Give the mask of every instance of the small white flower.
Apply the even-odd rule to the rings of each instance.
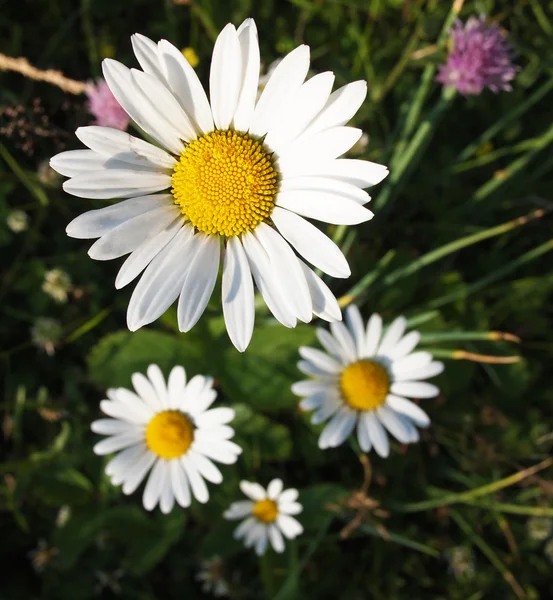
[[[342,323],[331,323],[331,333],[321,328],[317,329],[317,337],[327,353],[308,347],[299,348],[302,359],[297,368],[312,379],[295,383],[291,391],[303,398],[299,406],[305,411],[313,410],[312,423],[317,424],[329,420],[319,439],[319,448],[336,447],[343,443],[357,425],[357,436],[361,449],[367,453],[373,446],[379,456],[387,457],[389,453],[389,441],[386,430],[403,444],[419,441],[419,434],[415,426],[426,427],[431,423],[428,415],[416,404],[406,398],[430,398],[439,395],[438,387],[422,380],[437,375],[443,371],[443,364],[433,360],[432,354],[425,351],[413,352],[420,339],[420,334],[416,331],[405,334],[406,321],[404,317],[397,317],[382,336],[382,318],[373,313],[365,329],[358,307],[351,305],[346,312],[347,327]]]
[[[214,556],[211,558],[201,562],[201,569],[196,576],[196,580],[202,582],[201,588],[204,593],[211,593],[216,597],[220,597],[229,596],[230,589],[228,584],[223,575],[223,566],[222,561],[219,556]]]
[[[64,303],[67,301],[69,292],[71,292],[73,286],[69,275],[65,271],[56,268],[46,272],[44,278],[42,289],[45,293],[52,297],[57,303]]]
[[[6,222],[10,230],[15,233],[19,233],[24,231],[28,229],[29,225],[29,219],[28,214],[21,210],[17,209],[10,212],[6,218]]]
[[[298,491],[292,487],[283,491],[283,482],[279,479],[274,479],[269,484],[266,490],[257,483],[242,481],[240,487],[242,491],[251,500],[234,502],[224,514],[225,518],[231,520],[244,519],[235,531],[234,535],[236,539],[244,538],[244,544],[247,548],[254,547],[257,554],[262,555],[265,551],[269,541],[276,552],[281,552],[285,549],[283,536],[292,540],[303,532],[303,526],[291,515],[297,515],[303,510],[302,505],[297,502]]]
[[[214,290],[222,266],[222,307],[229,338],[239,351],[246,350],[254,329],[254,282],[274,317],[288,328],[312,320],[314,314],[328,321],[341,320],[341,309],[329,288],[306,262],[335,278],[350,277],[348,261],[336,244],[308,219],[339,225],[354,225],[370,220],[374,214],[365,207],[371,198],[364,189],[382,181],[389,172],[384,165],[341,157],[359,140],[363,131],[347,125],[364,101],[367,90],[366,81],[352,82],[332,92],[335,76],[330,72],[320,73],[306,80],[310,63],[310,47],[303,45],[292,51],[275,67],[258,100],[260,53],[255,21],[247,18],[237,29],[229,23],[215,41],[209,80],[209,100],[197,75],[182,53],[165,39],[157,43],[137,33],[132,37],[133,50],[142,70],[131,69],[112,59],[103,60],[103,73],[111,92],[133,121],[159,145],[153,145],[114,128],[94,126],[78,128],[76,135],[89,148],[64,152],[50,159],[53,168],[70,179],[62,185],[67,193],[88,199],[127,199],[80,215],[67,226],[67,234],[78,239],[97,239],[88,252],[93,259],[105,261],[129,255],[116,276],[115,286],[120,289],[140,277],[131,297],[127,313],[127,325],[132,332],[156,320],[176,301],[179,331],[188,332],[201,317]]]
[[[114,485],[122,485],[123,494],[132,494],[152,468],[143,495],[143,506],[150,511],[159,503],[162,513],[170,513],[175,501],[184,508],[191,504],[191,494],[201,503],[207,502],[209,495],[205,480],[217,484],[221,483],[223,476],[212,460],[225,464],[234,464],[242,449],[230,440],[235,432],[228,424],[234,417],[234,409],[221,407],[208,410],[217,395],[212,386],[212,378],[196,375],[187,383],[184,368],[179,366],[173,368],[166,383],[158,365],[150,365],[147,370],[147,377],[139,373],[133,374],[132,381],[135,392],[122,388],[107,390],[108,400],[103,400],[100,405],[102,411],[113,418],[96,420],[90,427],[96,433],[110,436],[95,445],[94,452],[101,455],[119,452],[107,465],[105,470]]]

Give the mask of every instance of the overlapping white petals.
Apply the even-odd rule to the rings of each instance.
[[[283,552],[285,547],[284,538],[292,540],[303,532],[303,526],[291,515],[298,515],[304,507],[297,501],[298,491],[292,487],[283,491],[283,482],[279,479],[273,479],[266,489],[257,483],[246,481],[240,481],[240,489],[249,500],[234,502],[224,513],[224,518],[230,520],[243,520],[234,532],[235,539],[242,539],[246,548],[253,547],[257,555],[263,555],[269,543],[275,551],[279,553]],[[273,502],[275,511],[274,518],[263,520],[257,517],[255,511],[257,503],[265,503],[268,501]]]
[[[114,485],[121,485],[125,494],[133,493],[150,471],[143,495],[143,506],[150,511],[158,504],[163,513],[170,513],[176,501],[183,508],[190,505],[192,496],[203,503],[209,499],[209,492],[205,481],[217,484],[222,482],[222,474],[212,461],[230,464],[235,462],[242,449],[228,439],[234,435],[233,429],[226,424],[234,418],[234,411],[229,408],[209,408],[216,395],[212,387],[212,379],[195,375],[187,385],[184,368],[179,366],[173,368],[166,383],[162,373],[157,365],[149,365],[146,376],[139,373],[132,374],[132,382],[136,393],[120,388],[107,391],[109,399],[101,402],[101,410],[112,418],[97,420],[90,425],[93,432],[108,436],[94,446],[94,452],[101,455],[119,452],[106,466],[106,472]],[[171,459],[161,458],[150,448],[146,439],[146,427],[155,416],[167,410],[178,410],[188,419],[194,429],[190,446],[181,456]],[[202,450],[206,444],[212,449],[208,454]],[[187,405],[194,405],[194,411],[186,411]]]
[[[302,359],[298,363],[299,371],[312,378],[292,385],[292,392],[301,397],[300,408],[305,411],[313,411],[311,418],[313,425],[328,421],[319,437],[319,447],[323,449],[340,446],[356,427],[357,439],[362,450],[367,453],[372,449],[382,457],[387,457],[390,451],[389,434],[405,445],[420,440],[416,427],[428,427],[430,420],[427,414],[417,404],[406,398],[430,398],[439,395],[439,387],[421,380],[437,375],[443,371],[443,363],[433,360],[431,354],[423,351],[413,352],[420,338],[420,333],[412,331],[404,335],[406,320],[402,317],[396,318],[384,332],[380,315],[372,315],[365,329],[358,307],[351,305],[346,311],[346,324],[336,322],[331,324],[331,333],[323,329],[317,329],[317,336],[326,353],[313,348],[301,347],[299,352]],[[342,393],[341,382],[344,371],[352,364],[367,360],[374,361],[385,370],[390,383],[385,398],[372,408],[363,409],[353,408]]]
[[[140,70],[131,69],[112,59],[103,61],[104,77],[114,96],[135,123],[154,141],[150,143],[122,131],[101,126],[80,127],[75,134],[88,149],[66,151],[52,158],[52,167],[69,178],[63,188],[72,195],[94,199],[129,199],[114,205],[86,213],[71,222],[66,231],[73,237],[98,240],[88,252],[95,260],[108,260],[129,254],[114,283],[119,289],[141,276],[129,302],[127,321],[133,331],[154,321],[177,300],[179,329],[187,332],[200,318],[210,298],[222,264],[223,312],[232,344],[244,352],[254,331],[254,283],[276,319],[289,328],[311,320],[314,315],[331,322],[342,319],[340,308],[328,285],[296,255],[333,277],[347,278],[351,271],[340,249],[320,230],[302,217],[327,223],[352,225],[370,220],[373,215],[364,205],[371,199],[363,189],[381,181],[387,174],[386,167],[365,161],[339,158],[358,141],[362,130],[346,126],[366,97],[366,83],[357,81],[332,92],[334,74],[323,72],[306,80],[310,62],[309,46],[300,46],[283,58],[272,72],[258,100],[260,54],[256,24],[248,18],[237,29],[229,23],[215,41],[209,79],[210,100],[197,75],[180,50],[164,39],[157,43],[138,33],[130,39]],[[198,232],[181,212],[171,192],[173,171],[188,143],[215,130],[231,129],[263,141],[280,176],[273,213],[253,230],[221,241],[219,236]],[[169,480],[175,475],[159,474]]]

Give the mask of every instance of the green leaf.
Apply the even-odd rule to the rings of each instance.
[[[252,340],[246,352],[241,354],[232,348],[225,352],[223,359],[222,372],[220,376],[222,387],[234,402],[247,402],[257,410],[274,411],[293,408],[297,403],[297,399],[290,390],[291,385],[302,377],[295,366],[299,358],[298,350],[300,346],[315,343],[315,328],[301,324],[292,330],[279,325],[272,325],[256,329]]]
[[[89,479],[73,468],[69,468],[57,471],[47,470],[36,470],[33,477],[31,489],[35,497],[40,499],[41,503],[50,506],[58,507],[63,504],[79,505],[85,502],[90,498],[93,487]]]

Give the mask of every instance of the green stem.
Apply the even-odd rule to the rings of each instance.
[[[272,551],[268,548],[259,558],[260,575],[264,590],[266,600],[273,600],[275,592],[273,567],[272,562]]]

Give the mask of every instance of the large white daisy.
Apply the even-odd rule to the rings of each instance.
[[[368,452],[373,447],[380,456],[385,457],[389,454],[388,432],[400,442],[405,444],[418,441],[419,433],[415,426],[426,427],[431,423],[428,415],[416,404],[407,398],[430,398],[439,395],[439,387],[421,380],[437,375],[443,371],[443,363],[434,360],[430,353],[425,351],[413,352],[421,336],[416,330],[405,334],[406,321],[404,317],[397,317],[383,334],[382,318],[373,313],[365,329],[358,307],[351,305],[346,312],[347,327],[342,323],[331,323],[331,333],[321,328],[317,329],[317,337],[327,353],[314,348],[301,347],[299,351],[303,360],[299,361],[298,368],[311,379],[295,383],[292,387],[294,393],[303,398],[299,406],[306,411],[313,410],[312,423],[317,424],[328,421],[319,438],[319,447],[323,449],[341,445],[357,425],[357,439],[362,450]]]
[[[126,323],[132,332],[156,319],[178,298],[178,323],[181,331],[189,331],[201,316],[212,294],[222,260],[222,306],[230,339],[241,352],[248,346],[254,326],[254,281],[273,315],[288,328],[312,319],[313,314],[329,321],[342,319],[339,307],[330,290],[300,257],[333,277],[348,277],[351,271],[341,251],[325,234],[302,217],[334,224],[358,224],[374,216],[363,206],[371,199],[363,189],[379,182],[387,175],[387,167],[366,161],[338,158],[355,144],[363,132],[346,125],[366,97],[366,83],[358,80],[331,93],[335,75],[327,71],[305,81],[309,66],[309,46],[302,45],[288,54],[276,67],[257,101],[260,58],[256,26],[249,18],[236,30],[232,23],[225,27],[215,43],[210,74],[210,102],[195,72],[179,50],[164,39],[157,44],[138,33],[132,37],[133,49],[142,70],[130,69],[111,59],[103,60],[103,73],[112,93],[133,120],[157,146],[110,127],[80,127],[75,134],[90,149],[64,152],[51,159],[52,168],[71,178],[63,184],[65,191],[79,197],[96,199],[125,198],[129,200],[83,214],[70,223],[66,233],[75,238],[99,238],[88,251],[93,260],[109,260],[128,254],[114,285],[120,289],[142,274],[129,303]]]
[[[205,480],[217,484],[222,482],[222,474],[212,461],[228,464],[234,464],[242,449],[231,440],[235,432],[228,424],[234,417],[234,410],[226,407],[208,409],[218,395],[212,387],[212,378],[196,374],[187,384],[184,367],[173,367],[166,384],[159,366],[149,365],[146,376],[137,372],[131,376],[135,392],[122,388],[107,390],[108,399],[100,403],[101,410],[111,418],[94,421],[90,427],[95,433],[110,436],[94,445],[94,453],[101,455],[119,452],[107,465],[105,470],[114,485],[121,485],[125,494],[132,494],[151,470],[143,495],[143,506],[150,511],[159,503],[162,513],[170,513],[175,501],[184,508],[190,506],[192,494],[201,504],[207,502],[209,495]]]
[[[298,515],[303,509],[302,505],[297,501],[298,491],[292,487],[283,491],[283,482],[279,479],[273,479],[265,490],[260,484],[241,480],[240,489],[250,500],[234,502],[224,514],[225,518],[231,520],[244,519],[235,531],[235,538],[239,539],[243,538],[245,547],[254,547],[257,554],[262,555],[270,542],[275,551],[281,553],[284,549],[284,541],[283,536],[292,540],[303,532],[303,526],[291,515]]]

